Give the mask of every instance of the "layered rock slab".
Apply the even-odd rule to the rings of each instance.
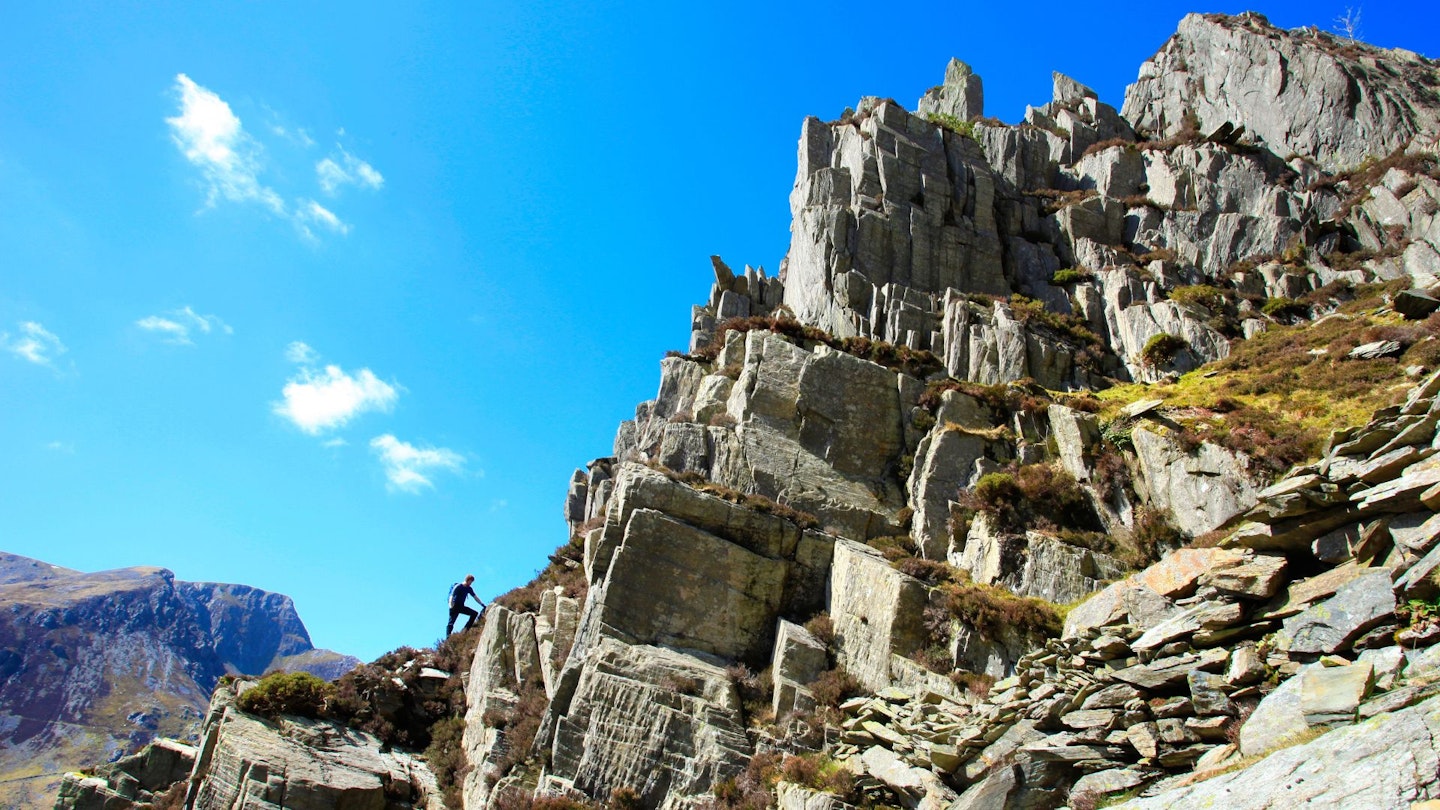
[[[1433,698],[1419,705],[1330,732],[1311,742],[1278,751],[1246,769],[1116,806],[1130,810],[1180,810],[1221,807],[1243,810],[1266,810],[1303,806],[1395,808],[1411,807],[1412,803],[1440,798],[1436,776],[1440,766],[1440,699]]]

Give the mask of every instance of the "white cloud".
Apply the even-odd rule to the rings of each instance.
[[[74,455],[75,451],[75,442],[55,440],[46,444],[46,448],[52,451],[68,455]]]
[[[347,446],[348,442],[344,438],[336,437],[328,440],[322,443],[323,447],[332,449]]]
[[[57,336],[47,330],[39,322],[27,321],[19,324],[20,334],[13,337],[7,332],[0,333],[0,347],[21,358],[38,365],[52,366],[55,357],[66,352],[66,348]]]
[[[310,368],[302,368],[297,376],[288,381],[282,391],[283,401],[274,403],[273,411],[289,420],[306,433],[316,435],[326,430],[341,427],[357,415],[371,411],[389,412],[398,397],[397,389],[374,375],[367,367],[352,376],[336,365],[330,365],[318,372]]]
[[[279,123],[269,125],[271,132],[276,135],[307,149],[314,146],[315,142],[304,128],[300,128],[290,129]]]
[[[384,183],[384,178],[371,164],[355,157],[342,147],[337,146],[338,152],[317,162],[315,169],[320,187],[328,194],[333,196],[342,185],[353,185],[374,190],[380,189]]]
[[[228,103],[214,92],[196,83],[183,73],[176,76],[175,87],[180,103],[179,114],[166,119],[173,141],[191,164],[198,168],[207,188],[206,207],[213,207],[221,200],[243,204],[257,203],[278,216],[290,220],[304,239],[317,242],[317,230],[346,235],[351,227],[335,213],[311,199],[297,197],[288,203],[281,194],[258,178],[266,155],[264,146],[247,131]],[[337,146],[338,151],[315,166],[322,188],[331,195],[343,184],[378,190],[385,180],[371,165]],[[287,139],[307,148],[315,143],[305,129],[272,122],[259,127],[262,133]],[[154,329],[159,332],[168,328],[156,322]]]
[[[320,356],[312,347],[302,341],[294,341],[287,346],[285,356],[288,361],[301,365],[312,365],[319,360]]]
[[[164,316],[152,315],[136,321],[136,326],[147,331],[157,333],[165,342],[180,345],[194,345],[191,337],[192,333],[208,334],[214,331],[233,334],[233,329],[216,315],[199,315],[188,305],[181,309],[172,311]]]
[[[508,501],[504,499],[497,499],[491,502],[489,511],[493,513],[501,511],[509,507]]]
[[[380,457],[387,476],[387,489],[415,493],[433,486],[430,476],[437,471],[459,472],[465,461],[460,454],[445,448],[419,447],[400,440],[390,434],[385,434],[372,439],[370,446]]]
[[[278,193],[259,182],[257,175],[263,148],[247,134],[227,103],[212,91],[197,84],[183,73],[176,76],[176,87],[180,96],[180,115],[165,119],[172,131],[172,138],[189,162],[199,168],[208,186],[207,206],[214,206],[219,198],[239,203],[257,202],[284,217],[287,208]]]
[[[348,234],[350,226],[342,221],[332,212],[313,200],[300,200],[295,215],[296,224],[307,238],[314,238],[314,234],[309,225],[313,224],[323,227],[329,231],[343,235]]]

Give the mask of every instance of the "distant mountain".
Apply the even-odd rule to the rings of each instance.
[[[48,806],[63,771],[106,761],[157,736],[187,737],[195,733],[217,679],[226,674],[258,674],[275,669],[304,670],[332,680],[359,663],[358,659],[314,647],[289,597],[243,585],[178,582],[170,571],[153,566],[90,573],[83,573],[0,551],[0,807]]]

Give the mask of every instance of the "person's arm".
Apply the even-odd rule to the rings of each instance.
[[[473,598],[480,606],[482,610],[486,607],[485,603],[481,600],[473,589],[474,588],[467,588],[469,596]]]

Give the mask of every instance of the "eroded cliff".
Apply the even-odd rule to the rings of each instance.
[[[618,429],[613,453],[574,473],[564,504],[571,534],[537,580],[488,610],[468,672],[462,761],[435,763],[437,788],[472,810],[523,806],[1080,808],[1130,800],[1134,806],[1291,806],[1297,800],[1394,808],[1440,797],[1436,745],[1440,468],[1436,462],[1440,352],[1440,170],[1434,150],[1440,68],[1425,58],[1307,31],[1280,31],[1258,16],[1191,15],[1142,71],[1119,113],[1078,82],[1056,74],[1052,99],[1012,127],[984,117],[982,79],[956,60],[911,113],[890,99],[867,98],[832,123],[808,118],[801,131],[790,250],[777,278],[714,258],[711,299],[692,311],[689,350],[663,359],[658,395]],[[223,774],[195,766],[191,799]]]
[[[1082,85],[1056,74],[1053,98],[1013,127],[983,117],[982,80],[958,60],[912,114],[890,99],[867,98],[832,123],[809,118],[802,127],[790,249],[778,279],[715,259],[711,301],[693,311],[690,350],[663,361],[659,394],[618,431],[614,455],[576,473],[565,505],[573,540],[553,561],[540,612],[493,611],[471,672],[466,807],[499,806],[540,796],[663,807],[722,804],[1050,807],[1145,791],[1161,801],[1211,801],[1204,787],[1178,787],[1272,746],[1244,742],[1262,731],[1291,691],[1323,704],[1287,733],[1342,724],[1423,700],[1433,667],[1407,599],[1425,599],[1432,531],[1408,535],[1428,517],[1419,497],[1434,439],[1433,396],[1436,220],[1435,63],[1310,31],[1282,32],[1258,17],[1191,16],[1148,64],[1119,113]],[[1310,785],[1314,794],[1391,802],[1431,797],[1434,778],[1377,777],[1369,787]],[[575,627],[567,657],[539,650],[560,623]],[[1338,600],[1360,600],[1346,626],[1317,630]],[[1267,806],[1299,771],[1275,766]],[[513,734],[526,710],[541,717]],[[1364,738],[1365,725],[1335,735]]]

